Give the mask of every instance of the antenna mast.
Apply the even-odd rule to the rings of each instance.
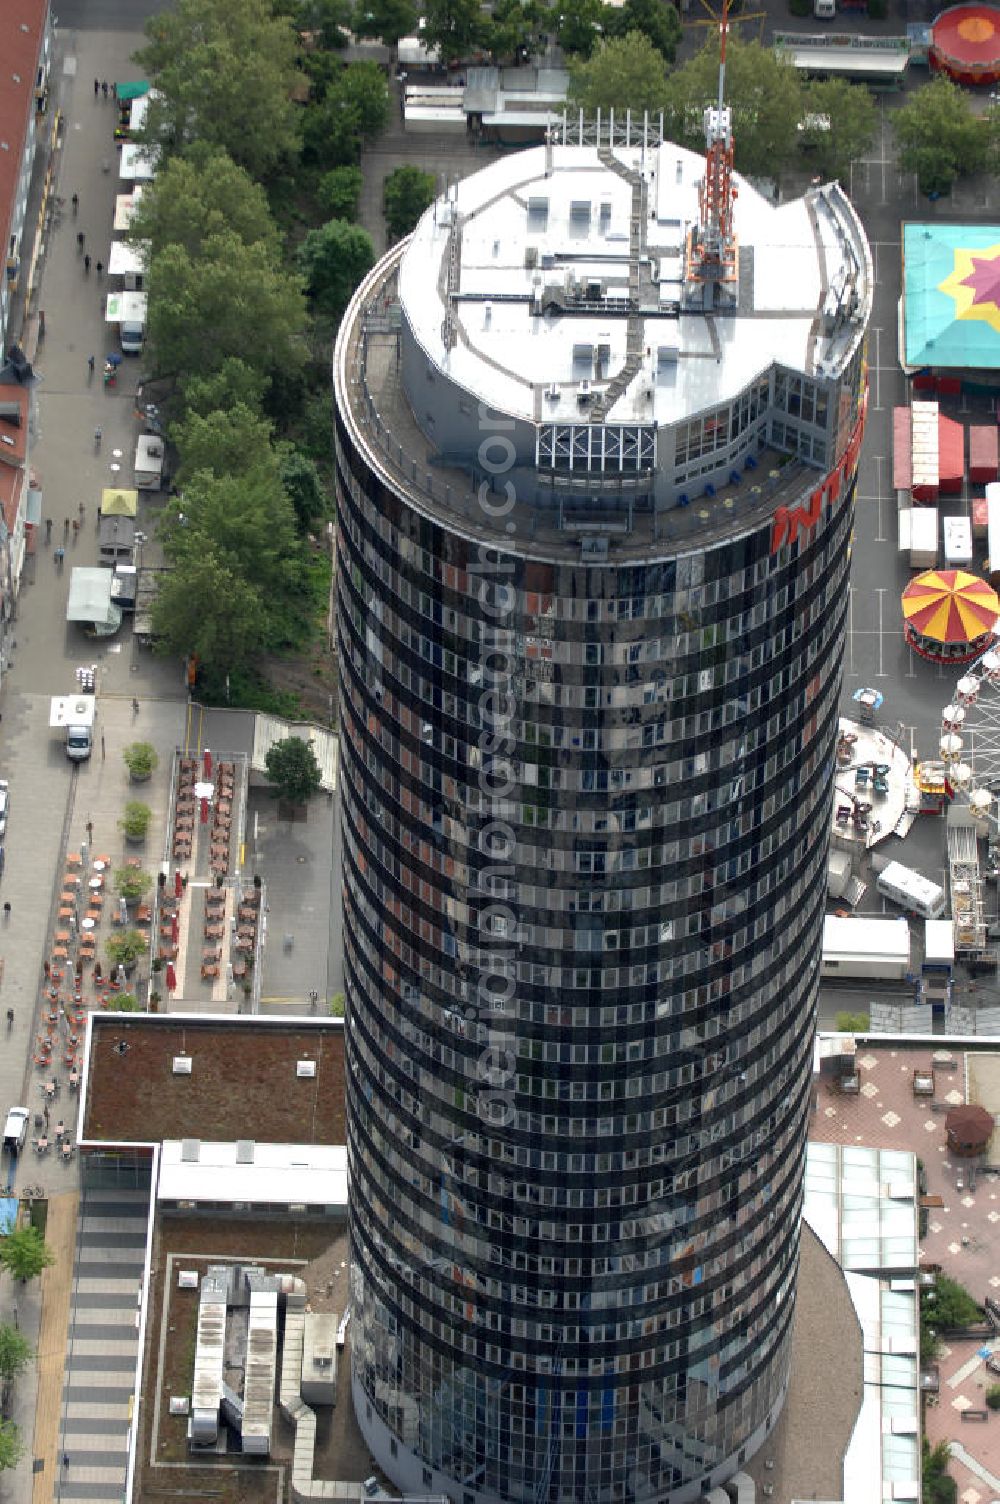
[[[699,189],[699,221],[689,234],[687,253],[687,279],[704,285],[706,307],[716,302],[715,291],[718,284],[735,282],[737,277],[737,251],[733,223],[733,206],[737,191],[732,184],[733,144],[730,109],[725,105],[725,77],[729,0],[723,0],[720,34],[720,54],[717,105],[706,107],[703,118],[706,144],[706,171]]]

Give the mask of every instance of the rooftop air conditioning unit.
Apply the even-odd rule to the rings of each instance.
[[[172,1073],[175,1075],[191,1075],[193,1066],[192,1058],[188,1056],[178,1056],[173,1058],[172,1063]]]
[[[577,401],[579,405],[584,406],[591,402],[593,393],[590,380],[584,380],[579,383],[577,390]]]
[[[178,1288],[183,1289],[197,1289],[199,1282],[199,1275],[197,1271],[180,1269],[178,1272]]]
[[[545,393],[546,399],[553,402],[558,401],[560,394],[559,386],[556,383],[552,383],[546,388]]]
[[[316,1075],[316,1062],[313,1060],[303,1059],[296,1062],[296,1072],[297,1078],[314,1078]]]
[[[526,268],[535,268],[538,263],[538,247],[534,245],[529,245],[525,247],[524,258],[524,264]]]

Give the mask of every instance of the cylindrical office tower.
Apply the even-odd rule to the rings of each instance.
[[[705,159],[647,136],[640,145],[560,145],[512,156],[463,181],[367,278],[345,317],[335,354],[339,630],[352,1256],[352,1382],[357,1417],[374,1456],[401,1488],[466,1503],[692,1499],[739,1468],[772,1426],[787,1382],[856,469],[863,422],[871,269],[864,233],[838,186],[775,208],[742,183],[731,227],[703,183]]]

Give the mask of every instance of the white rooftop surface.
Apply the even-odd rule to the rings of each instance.
[[[142,242],[141,246],[135,246],[122,241],[112,241],[110,249],[107,270],[109,275],[126,275],[130,274],[141,275],[145,270],[148,242]]]
[[[347,1146],[255,1143],[251,1163],[238,1163],[236,1141],[200,1142],[197,1161],[182,1160],[182,1141],[165,1141],[162,1146],[157,1194],[159,1200],[258,1204],[347,1206]]]
[[[113,229],[115,233],[122,233],[128,230],[136,209],[141,201],[142,193],[142,184],[137,184],[132,193],[123,193],[116,196]]]
[[[839,48],[810,46],[807,41],[804,45],[787,46],[784,51],[795,67],[808,72],[869,76],[874,73],[883,74],[904,75],[910,62],[908,52],[899,48],[897,39],[893,38],[884,48],[875,46],[860,50],[850,47]]]
[[[121,149],[119,173],[120,180],[136,182],[153,180],[156,168],[155,155],[142,145],[132,142],[125,142]]]
[[[824,918],[823,957],[838,955],[892,957],[908,961],[910,953],[909,923],[904,916],[894,919],[871,919],[860,917],[843,918],[829,915]]]
[[[535,386],[561,383],[559,400],[545,402],[545,421],[580,421],[573,345],[611,345],[607,373],[613,377],[626,361],[627,319],[604,308],[590,315],[536,316],[528,300],[536,274],[544,285],[563,285],[569,271],[581,281],[600,280],[609,292],[627,293],[630,255],[631,184],[602,165],[594,147],[554,147],[554,173],[545,177],[545,147],[519,152],[460,182],[456,204],[462,222],[458,293],[482,299],[456,303],[462,333],[449,352],[442,341],[444,308],[439,289],[449,242],[448,211],[441,203],[424,215],[401,262],[400,299],[417,339],[432,360],[469,391],[503,411],[536,421]],[[754,248],[752,309],[759,317],[719,314],[712,321],[722,352],[717,361],[708,321],[702,312],[682,312],[679,318],[642,315],[643,337],[655,367],[659,345],[679,346],[680,359],[658,369],[652,400],[644,395],[638,374],[606,414],[605,421],[669,424],[731,399],[776,362],[805,372],[825,358],[839,373],[857,342],[858,328],[848,324],[835,335],[835,349],[815,329],[824,294],[840,272],[858,267],[857,288],[863,310],[871,306],[870,262],[852,215],[815,196],[816,227],[802,198],[775,208],[747,183],[739,179],[733,222],[739,245]],[[618,148],[614,154],[625,166],[646,171],[650,212],[639,254],[649,254],[663,304],[679,299],[686,231],[698,218],[698,188],[706,170],[703,156],[670,143],[642,154],[638,148]],[[527,212],[530,198],[549,201],[545,225]],[[572,203],[590,201],[589,221],[570,214]],[[529,246],[537,249],[537,273],[524,264]],[[543,257],[555,255],[555,266],[543,268]],[[610,204],[610,217],[601,216],[601,204]],[[517,295],[523,301],[503,302],[503,295]]]

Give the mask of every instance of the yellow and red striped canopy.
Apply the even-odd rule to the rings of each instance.
[[[992,587],[985,581],[961,569],[929,570],[915,578],[904,590],[901,603],[904,618],[913,631],[938,643],[955,644],[972,642],[993,630],[1000,615],[1000,600]]]

